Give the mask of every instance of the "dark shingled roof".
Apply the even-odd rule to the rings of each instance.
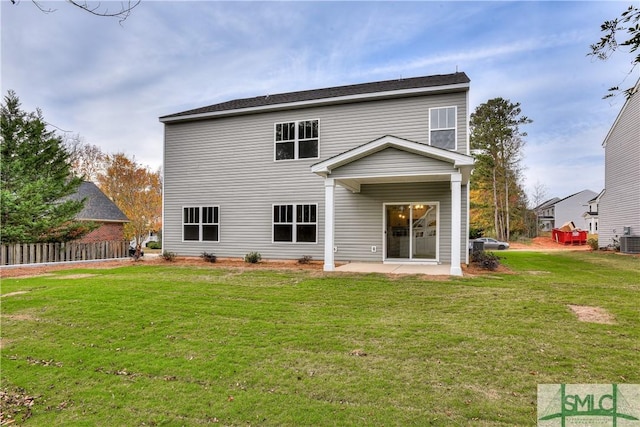
[[[81,220],[124,222],[129,222],[129,218],[92,182],[83,181],[75,194],[69,196],[68,198],[74,200],[80,200],[86,198],[84,208],[75,218]]]
[[[469,83],[470,79],[463,71],[451,74],[437,75],[384,81],[327,88],[301,91],[234,100],[199,108],[189,110],[166,116],[160,117],[161,120],[201,114],[229,111],[248,108],[262,107],[281,104],[318,100],[383,92],[406,90]]]

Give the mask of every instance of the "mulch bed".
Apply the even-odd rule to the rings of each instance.
[[[324,264],[320,261],[312,261],[306,264],[299,263],[295,260],[273,261],[263,261],[255,264],[247,263],[243,259],[223,258],[218,258],[215,263],[210,263],[198,257],[176,257],[174,261],[167,261],[160,257],[149,257],[138,260],[128,259],[101,261],[97,261],[69,263],[54,265],[52,264],[9,267],[0,268],[0,278],[21,277],[29,277],[38,276],[61,270],[76,269],[102,269],[115,268],[130,265],[164,265],[187,266],[222,268],[265,269],[304,270],[311,270],[322,271]]]

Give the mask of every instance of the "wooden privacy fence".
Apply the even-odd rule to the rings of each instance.
[[[129,242],[125,241],[106,241],[104,242],[82,243],[66,242],[68,243],[43,243],[0,245],[0,265],[13,265],[47,263],[122,258],[128,257]]]

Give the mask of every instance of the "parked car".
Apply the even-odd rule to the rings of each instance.
[[[485,250],[492,249],[504,250],[509,248],[509,243],[496,240],[496,239],[486,237],[483,237],[472,240],[470,243],[470,247],[473,248],[473,242],[483,242]]]

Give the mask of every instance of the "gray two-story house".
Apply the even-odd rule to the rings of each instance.
[[[266,259],[296,259],[306,255],[323,261],[326,272],[334,270],[336,262],[365,261],[392,263],[447,264],[452,275],[462,275],[461,264],[468,262],[468,184],[474,162],[469,152],[468,131],[468,97],[470,81],[464,72],[368,83],[239,99],[160,117],[165,126],[163,248],[181,255],[196,256],[209,251],[221,257],[241,257],[250,252],[259,252]]]
[[[604,140],[603,145],[605,152],[605,189],[600,197],[599,208],[599,247],[605,247],[619,243],[621,251],[632,253],[640,253],[640,92],[640,78],[634,87]]]

